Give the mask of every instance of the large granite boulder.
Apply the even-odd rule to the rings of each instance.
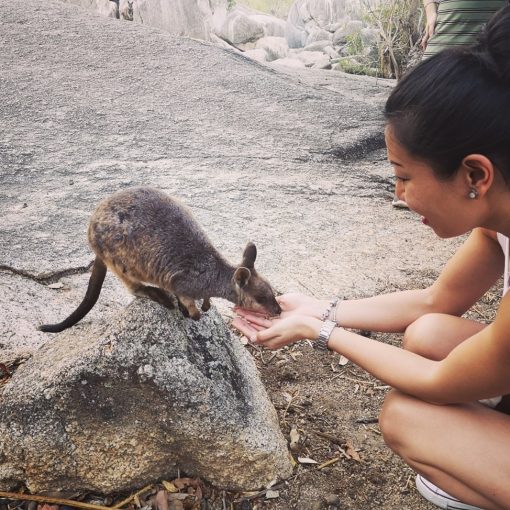
[[[111,17],[115,16],[115,8],[118,4],[123,19],[138,22],[162,29],[172,34],[188,36],[208,41],[211,39],[210,35],[215,27],[221,26],[227,14],[227,0],[121,0],[117,1],[105,0],[61,0],[70,3],[92,9],[100,13]]]
[[[234,490],[252,490],[264,486],[275,478],[286,478],[292,473],[292,468],[285,441],[280,431],[275,411],[258,376],[256,367],[249,353],[230,333],[219,313],[213,308],[197,322],[183,318],[179,312],[169,311],[150,301],[138,299],[107,322],[76,326],[51,339],[17,370],[0,391],[0,490],[9,490],[23,482],[33,493],[47,490],[94,491],[109,493],[134,489],[147,483],[176,476],[178,471],[205,479],[222,488]]]
[[[286,33],[287,41],[290,48],[299,48],[303,47],[307,44],[329,37],[324,37],[325,33],[331,31],[331,27],[345,17],[345,0],[295,0],[291,7],[287,18]]]

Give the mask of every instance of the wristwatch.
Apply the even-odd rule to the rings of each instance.
[[[328,351],[328,342],[331,334],[333,330],[337,325],[337,323],[333,321],[329,320],[325,320],[317,338],[314,344],[314,348],[319,350]]]

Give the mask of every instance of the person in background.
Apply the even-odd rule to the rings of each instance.
[[[443,509],[510,510],[510,414],[507,406],[510,393],[510,239],[510,5],[505,6],[488,23],[478,45],[444,50],[422,61],[395,86],[385,105],[387,154],[397,179],[396,195],[422,216],[422,223],[444,239],[470,234],[431,286],[425,289],[408,290],[357,300],[320,300],[300,294],[285,294],[278,298],[283,313],[271,318],[238,308],[233,324],[254,343],[274,350],[303,339],[311,339],[318,349],[336,351],[393,388],[387,395],[380,415],[380,427],[386,444],[417,472],[416,485],[422,496]],[[487,325],[462,316],[504,275],[504,293],[493,321]],[[402,348],[358,335],[349,329],[404,333]]]
[[[426,17],[425,31],[420,44],[424,50],[423,58],[427,58],[446,48],[457,48],[476,44],[479,35],[490,18],[501,8],[505,5],[506,0],[422,0]],[[398,208],[407,208],[407,203],[394,195],[392,205]]]
[[[505,5],[506,0],[424,0],[423,4],[426,16],[425,32],[421,42],[424,51],[423,58],[427,58],[446,48],[456,48],[476,44],[479,35],[490,18],[501,8]]]

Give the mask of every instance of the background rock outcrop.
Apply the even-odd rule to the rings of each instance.
[[[97,0],[60,0],[69,3],[91,9],[103,15],[111,17],[119,17],[126,20],[142,23],[156,28],[160,28],[174,35],[183,35],[207,41],[211,41],[211,34],[215,26],[221,26],[227,11],[227,0]]]
[[[24,483],[33,492],[56,490],[111,493],[134,489],[149,482],[177,476],[178,470],[198,476],[222,488],[237,490],[256,490],[274,480],[288,477],[293,471],[286,443],[280,431],[275,411],[264,390],[252,358],[237,339],[232,337],[222,318],[213,307],[199,322],[184,319],[178,311],[171,312],[148,300],[139,299],[106,324],[70,329],[51,340],[15,373],[0,393],[0,488],[6,490]]]

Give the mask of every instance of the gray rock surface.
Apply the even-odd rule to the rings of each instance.
[[[0,393],[0,489],[9,490],[23,482],[32,492],[57,490],[98,492],[108,494],[135,489],[152,481],[176,477],[179,469],[210,481],[218,487],[233,490],[255,490],[275,479],[287,478],[292,472],[290,457],[273,407],[258,376],[256,367],[248,351],[230,333],[218,312],[213,308],[198,322],[184,319],[178,311],[171,312],[152,302],[139,299],[114,318],[90,328],[78,327],[57,335],[16,371]]]
[[[346,295],[372,294],[387,283],[403,284],[414,269],[435,270],[451,249],[449,243],[441,243],[410,213],[389,207],[392,184],[384,152],[370,152],[383,146],[381,107],[394,82],[322,71],[294,70],[275,64],[271,70],[230,51],[133,24],[103,17],[77,7],[56,2],[0,0],[0,15],[0,82],[0,214],[0,277],[2,282],[0,328],[2,349],[29,351],[38,347],[45,336],[36,332],[35,325],[63,317],[82,299],[92,256],[85,240],[88,217],[100,199],[118,189],[132,185],[152,185],[179,196],[190,206],[218,248],[231,260],[239,260],[245,242],[252,239],[259,248],[258,265],[279,291],[299,290],[323,297],[337,290]],[[114,278],[107,278],[107,289],[87,321],[124,305],[129,297]],[[62,281],[62,288],[52,289],[47,284]],[[402,248],[409,242],[415,250]]]

